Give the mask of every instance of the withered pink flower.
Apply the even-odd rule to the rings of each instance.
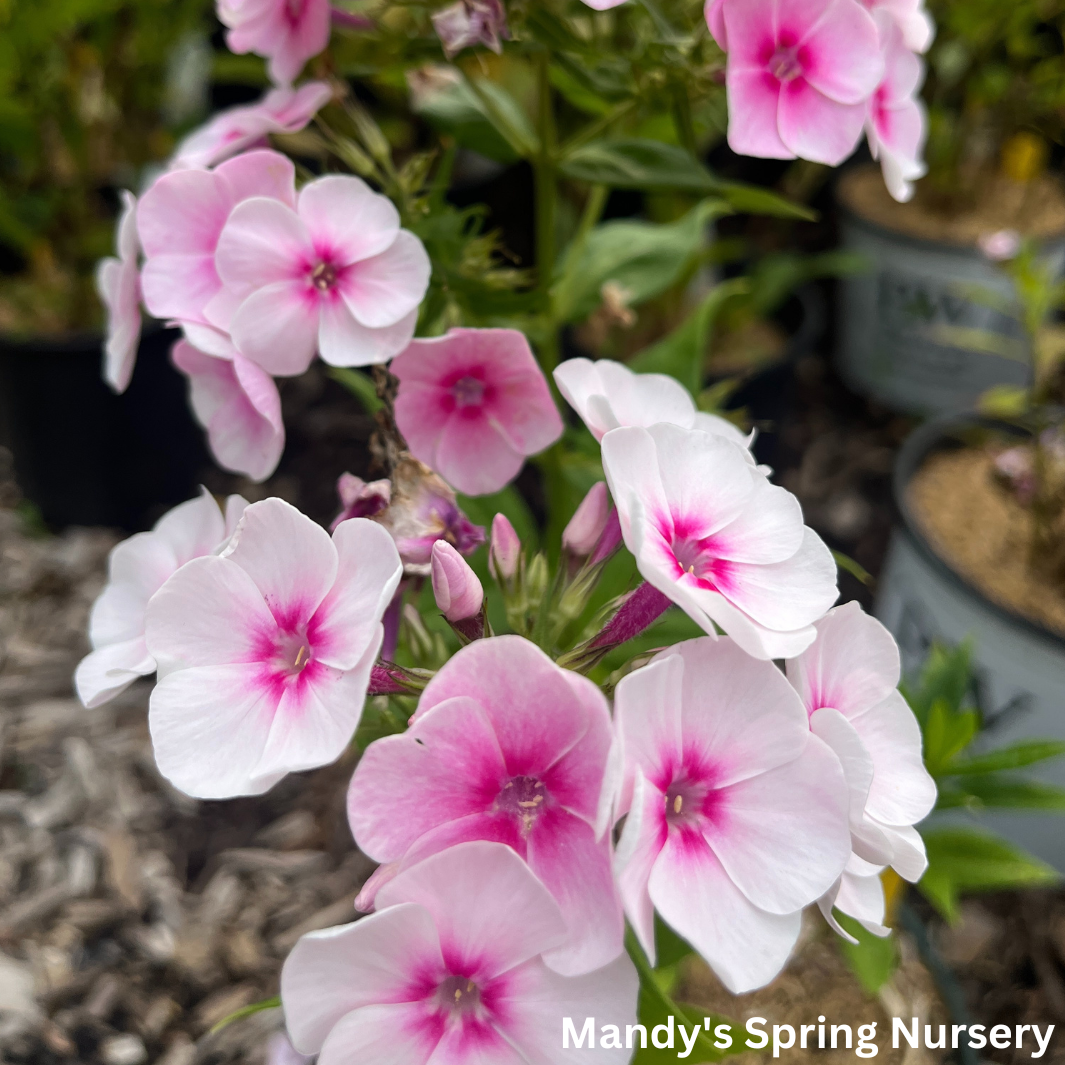
[[[458,1],[432,15],[432,22],[446,55],[450,59],[467,47],[482,44],[498,54],[502,52],[502,40],[509,39],[510,35],[506,20],[506,14],[501,0],[456,0]]]

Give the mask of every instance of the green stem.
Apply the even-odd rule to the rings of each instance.
[[[593,140],[610,128],[613,124],[622,118],[635,108],[636,102],[633,98],[617,105],[607,113],[572,136],[563,143],[559,152],[559,157],[564,158],[581,146]]]
[[[698,142],[692,112],[690,99],[686,85],[682,82],[676,82],[673,87],[674,101],[675,123],[682,144],[693,157],[698,158]]]

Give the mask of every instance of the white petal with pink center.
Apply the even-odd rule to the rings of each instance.
[[[838,881],[850,853],[846,782],[837,757],[808,730],[802,705],[775,665],[750,658],[732,640],[701,638],[672,647],[618,683],[614,718],[624,767],[617,816],[628,814],[614,865],[629,919],[646,952],[654,958],[653,915],[655,910],[700,952],[730,990],[739,993],[768,983],[783,966],[798,934],[800,909],[821,897]]]
[[[415,235],[399,228],[399,216],[391,202],[355,177],[330,175],[304,186],[295,209],[274,200],[252,199],[233,210],[218,241],[215,264],[227,291],[215,324],[230,331],[238,349],[273,375],[296,375],[305,371],[316,351],[331,365],[350,366],[384,362],[405,348],[413,335],[418,307],[428,286],[431,266],[424,248]]]
[[[160,681],[151,696],[149,723],[159,770],[178,788],[195,797],[216,798],[262,793],[287,773],[331,763],[342,753],[358,726],[371,671],[383,638],[382,618],[401,577],[401,562],[390,535],[378,524],[360,518],[341,523],[332,536],[293,507],[277,498],[250,505],[221,556],[195,559],[172,577],[148,607],[147,644],[159,664]]]
[[[607,433],[602,442],[603,466],[618,512],[624,539],[645,579],[675,602],[711,635],[718,625],[750,654],[762,659],[796,656],[812,643],[816,633],[811,624],[826,612],[837,596],[835,563],[821,539],[802,524],[801,508],[791,493],[770,484],[750,463],[746,449],[719,436],[660,423],[649,428],[619,428]]]
[[[94,650],[80,662],[75,674],[75,687],[82,702],[91,709],[108,701],[139,677],[156,671],[156,662],[145,643],[145,613],[150,599],[180,567],[189,560],[218,551],[232,534],[247,502],[239,496],[229,496],[224,515],[212,496],[204,489],[199,497],[179,505],[164,515],[150,532],[139,533],[117,545],[110,553],[108,583],[94,604],[90,620],[90,640]]]
[[[865,880],[887,864],[908,880],[917,881],[927,865],[922,839],[912,826],[928,815],[935,803],[936,788],[923,763],[921,733],[916,718],[897,689],[900,673],[898,646],[886,629],[852,602],[831,610],[816,626],[818,638],[807,651],[787,664],[787,674],[807,710],[812,731],[832,747],[843,765],[850,791],[850,822],[856,872],[846,879],[834,900],[835,907],[867,924],[877,924],[874,887]]]
[[[281,976],[281,994],[292,1042],[303,1053],[320,1053],[319,1065],[343,1065],[356,1060],[405,1065],[566,1065],[575,1059],[561,1045],[562,1017],[596,1017],[597,1023],[634,1024],[638,980],[627,956],[587,975],[567,978],[548,970],[539,956],[564,941],[567,928],[555,901],[515,852],[495,842],[467,842],[431,857],[398,875],[379,892],[379,912],[356,923],[303,936],[287,960]],[[580,1060],[621,1065],[630,1057],[628,1050],[583,1050]]]

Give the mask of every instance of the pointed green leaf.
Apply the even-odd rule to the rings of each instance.
[[[625,189],[686,191],[698,195],[707,195],[716,191],[722,185],[708,170],[684,148],[652,139],[631,138],[595,141],[580,146],[560,161],[559,169],[564,175],[573,179]]]
[[[1023,809],[1065,812],[1065,789],[1012,774],[991,774],[966,776],[957,781],[940,786],[937,804],[938,809],[963,807],[975,813],[986,808]]]
[[[842,927],[859,941],[856,945],[840,938],[839,945],[841,952],[865,991],[871,995],[877,994],[882,986],[890,979],[898,967],[899,959],[897,942],[894,936],[879,937],[866,930],[859,922],[837,911],[834,915]]]
[[[951,775],[970,775],[1019,768],[1060,757],[1065,755],[1065,742],[1053,740],[1029,740],[1020,742],[963,760],[954,761],[940,772]]]

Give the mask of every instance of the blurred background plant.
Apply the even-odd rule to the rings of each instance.
[[[95,327],[103,320],[92,277],[97,259],[112,252],[119,188],[138,188],[145,168],[164,161],[174,146],[176,133],[204,116],[211,65],[208,37],[213,24],[212,0],[51,0],[47,3],[8,0],[0,5],[0,331],[7,333],[58,333]]]
[[[1059,0],[930,0],[928,7],[937,25],[937,35],[929,55],[929,75],[924,94],[929,109],[930,133],[926,155],[930,174],[920,186],[920,195],[949,213],[973,207],[988,191],[987,178],[999,175],[1022,190],[1045,173],[1052,144],[1061,144],[1065,123],[1065,4]]]

